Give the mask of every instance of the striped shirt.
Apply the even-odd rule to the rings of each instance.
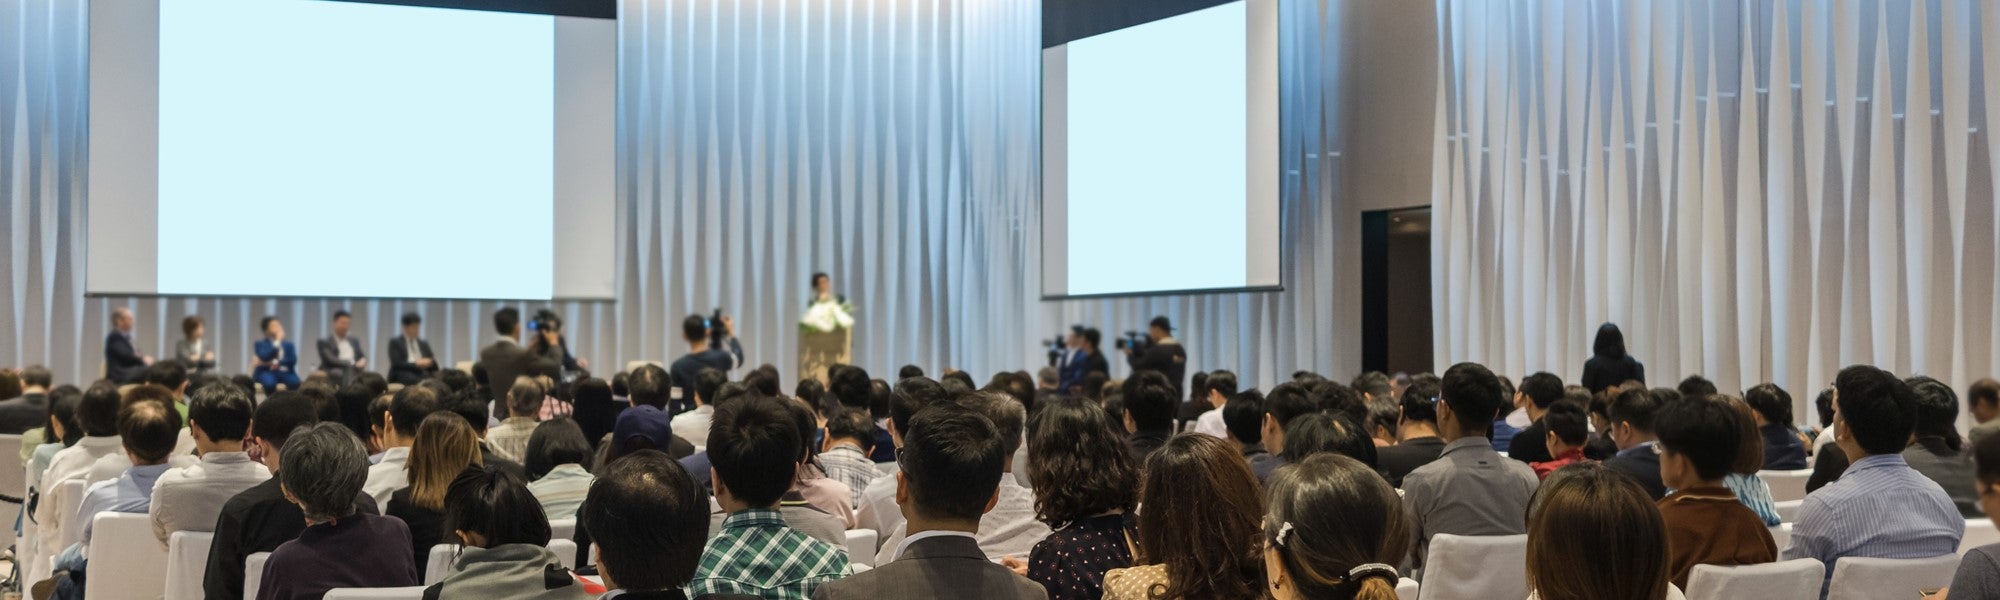
[[[593,475],[580,465],[571,463],[556,466],[541,478],[525,485],[541,504],[548,519],[574,518],[594,479]]]
[[[861,505],[863,492],[872,481],[881,475],[874,462],[854,444],[850,442],[843,442],[817,456],[826,477],[847,485],[851,493],[850,502],[857,508]]]
[[[1908,466],[1904,458],[1897,454],[1870,455],[1854,462],[1837,481],[1807,496],[1802,503],[1788,546],[1779,560],[1810,558],[1824,562],[1827,576],[1830,580],[1836,560],[1843,557],[1924,558],[1955,553],[1965,531],[1965,521],[1947,494],[1937,484]]]
[[[701,557],[698,569],[686,588],[689,598],[713,594],[734,594],[755,596],[768,600],[806,600],[820,584],[846,577],[850,569],[846,552],[839,547],[814,539],[787,526],[780,511],[771,509],[750,509],[730,515],[723,523],[720,533],[709,541]]]

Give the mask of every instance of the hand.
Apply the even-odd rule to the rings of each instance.
[[[720,319],[722,326],[722,332],[726,335],[734,335],[735,330],[733,317],[726,315]]]
[[[587,359],[579,358],[576,361],[579,369],[585,371],[589,370],[589,362]]]
[[[1940,589],[1937,593],[1925,596],[1922,600],[1946,600],[1948,592],[1948,589]]]
[[[211,362],[215,360],[215,353],[211,351],[206,353],[202,356],[204,361]]]
[[[141,360],[144,365],[150,366],[154,364],[154,359],[149,355],[141,354],[140,356]]]
[[[366,368],[367,362],[366,358],[362,358],[355,361],[355,367],[358,369],[362,368]]]
[[[431,368],[434,362],[431,358],[420,358],[415,361],[415,364],[422,369],[427,369]]]
[[[1001,565],[1009,569],[1019,576],[1026,577],[1028,572],[1028,563],[1018,557],[1008,556],[1002,558]]]

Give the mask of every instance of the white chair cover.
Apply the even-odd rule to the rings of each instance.
[[[1782,551],[1789,546],[1789,541],[1793,524],[1788,522],[1779,525],[1770,527],[1769,532],[1773,539],[1775,546]]]
[[[459,546],[455,544],[439,544],[432,547],[427,560],[423,584],[427,586],[435,584],[443,580],[451,572]]]
[[[845,546],[849,555],[850,563],[871,566],[875,566],[876,547],[879,533],[871,529],[855,529],[846,531],[846,537]]]
[[[0,434],[0,494],[26,498],[26,476],[25,465],[20,456],[21,436],[17,434]],[[0,549],[14,542],[14,532],[12,527],[0,527]]]
[[[51,577],[53,556],[67,547],[74,514],[81,501],[84,483],[81,479],[72,479],[52,484],[44,483],[45,489],[40,501],[56,508],[54,513],[60,521],[52,532],[40,524],[34,527],[38,535],[53,538],[45,540],[38,537],[33,545],[33,554],[25,561],[28,566],[24,580],[30,584]],[[76,538],[81,538],[81,527],[74,528]]]
[[[422,600],[426,586],[413,586],[411,587],[383,588],[341,588],[330,590],[322,597],[326,600]]]
[[[88,572],[84,590],[86,598],[157,598],[164,587],[168,562],[166,548],[161,547],[153,533],[149,514],[101,512],[94,517],[92,540],[87,548]]]
[[[550,541],[547,548],[558,557],[565,568],[576,569],[577,547],[573,540],[557,538]]]
[[[1827,600],[1875,600],[1901,598],[1915,598],[1920,590],[1948,586],[1961,559],[1956,553],[1943,556],[1917,559],[1892,559],[1851,557],[1838,559],[1835,564],[1831,581],[1828,588]]]
[[[1420,587],[1418,580],[1405,577],[1400,579],[1395,589],[1398,600],[1418,600]]]
[[[1525,598],[1528,593],[1525,574],[1525,555],[1526,535],[1496,536],[1460,536],[1438,533],[1430,542],[1421,588],[1420,600],[1485,600],[1499,598]]]
[[[1755,598],[1761,600],[1817,600],[1819,588],[1824,581],[1824,564],[1815,559],[1806,558],[1767,564],[1735,566],[1696,565],[1690,574],[1686,595],[1691,600],[1725,600],[1743,598]]]
[[[165,600],[201,600],[204,596],[203,584],[208,556],[213,540],[213,532],[176,531],[170,537],[167,552],[168,565],[165,586]]]
[[[577,525],[577,520],[573,517],[568,518],[554,519],[549,520],[551,531],[551,540],[573,540],[575,536],[575,532]]]
[[[1803,500],[1791,500],[1773,503],[1774,509],[1782,523],[1790,523],[1795,522]]]
[[[260,589],[265,564],[270,554],[268,551],[250,554],[246,559],[244,594],[244,598],[249,599],[256,598]]]
[[[1957,553],[1962,556],[1971,549],[1990,544],[2000,543],[2000,528],[1996,528],[1994,521],[1990,518],[1967,519],[1965,532]]]
[[[1805,490],[1806,484],[1812,473],[1811,468],[1792,471],[1785,471],[1765,470],[1758,473],[1759,477],[1764,480],[1770,489],[1774,503],[1792,500],[1801,500],[1807,495]]]

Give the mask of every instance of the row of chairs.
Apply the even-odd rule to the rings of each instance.
[[[1399,597],[1408,600],[1471,600],[1526,597],[1528,591],[1524,568],[1527,536],[1460,536],[1441,534],[1431,540],[1424,580],[1420,595],[1404,596],[1399,585]],[[1700,565],[1692,571],[1685,594],[1690,600],[1757,598],[1763,600],[1819,600],[1820,585],[1825,579],[1825,565],[1810,558],[1773,563],[1731,567]],[[1869,600],[1914,597],[1919,590],[1947,586],[1959,564],[1959,554],[1917,559],[1841,558],[1835,564],[1827,600]]]

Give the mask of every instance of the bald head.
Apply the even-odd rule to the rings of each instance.
[[[131,330],[134,323],[134,314],[128,307],[117,307],[112,310],[111,315],[111,324],[114,329],[122,332]]]

